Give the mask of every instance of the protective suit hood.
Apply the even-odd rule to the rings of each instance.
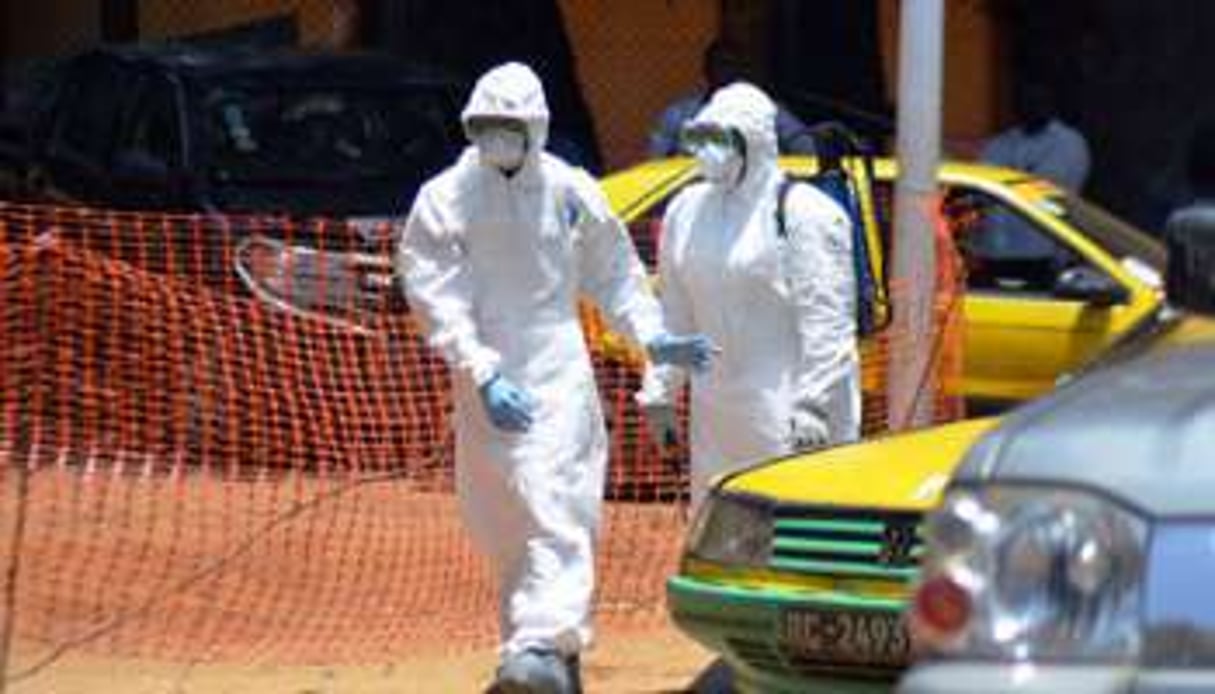
[[[714,92],[709,101],[693,119],[691,123],[692,127],[700,125],[735,129],[741,133],[745,143],[743,175],[738,187],[745,190],[754,189],[778,173],[778,143],[776,127],[777,106],[763,91],[751,84],[743,82],[736,82]]]
[[[534,71],[522,63],[510,62],[491,69],[478,80],[461,115],[461,120],[466,130],[470,121],[479,118],[507,118],[521,121],[527,125],[528,139],[527,151],[524,167],[535,166],[547,140],[550,115],[541,81]]]

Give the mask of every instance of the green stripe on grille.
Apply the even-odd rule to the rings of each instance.
[[[889,568],[871,564],[790,559],[781,557],[771,559],[770,566],[775,569],[818,574],[847,575],[904,580],[910,580],[916,576],[919,568],[913,567],[903,568],[889,567]]]
[[[845,532],[881,535],[885,527],[884,522],[839,520],[829,519],[801,519],[779,518],[775,521],[775,526],[778,533],[783,530],[830,532]]]
[[[810,539],[783,537],[776,537],[773,544],[775,551],[814,552],[823,552],[871,557],[880,554],[882,547],[882,542]]]

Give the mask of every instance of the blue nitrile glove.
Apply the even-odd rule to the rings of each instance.
[[[711,339],[702,334],[686,335],[673,335],[669,333],[662,333],[651,341],[646,347],[651,360],[656,364],[668,364],[689,368],[695,371],[702,371],[707,369],[713,356],[721,352],[720,348],[713,343]]]
[[[531,427],[536,406],[535,400],[525,391],[519,388],[500,374],[496,374],[479,388],[483,404],[491,421],[497,428],[511,432],[525,432]]]

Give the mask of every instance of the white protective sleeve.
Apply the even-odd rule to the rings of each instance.
[[[673,232],[673,220],[679,215],[680,201],[677,197],[665,212],[663,222],[664,242],[660,243],[659,273],[662,311],[666,326],[673,334],[686,334],[697,332],[690,299],[676,272],[675,263],[676,243]],[[636,400],[641,406],[675,405],[680,391],[686,381],[687,373],[685,369],[669,365],[656,365],[647,361],[641,390],[637,394]]]
[[[786,199],[789,241],[786,264],[799,338],[799,356],[795,381],[795,402],[801,406],[809,406],[824,412],[830,388],[847,373],[846,368],[856,350],[855,315],[856,290],[852,255],[851,222],[842,208],[825,194],[806,185],[795,185]]]
[[[578,267],[581,290],[598,304],[613,329],[626,335],[639,345],[645,346],[664,331],[662,312],[657,299],[649,288],[645,270],[623,224],[611,210],[605,197],[593,179],[583,171],[577,170],[566,200],[568,220],[580,236]]]
[[[424,188],[410,214],[398,244],[396,267],[398,275],[403,278],[407,298],[414,313],[423,323],[429,335],[429,344],[441,354],[453,370],[466,372],[478,387],[488,381],[495,373],[500,363],[500,355],[479,341],[473,315],[473,290],[466,250],[461,238],[443,223],[443,212]]]

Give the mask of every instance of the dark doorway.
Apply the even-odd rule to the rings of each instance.
[[[102,41],[116,43],[134,41],[138,39],[139,29],[139,15],[138,10],[139,0],[102,0],[100,7],[100,21]]]
[[[3,126],[4,115],[8,109],[10,100],[8,96],[10,75],[9,71],[10,51],[8,33],[8,27],[13,25],[10,21],[9,15],[13,12],[8,3],[0,2],[0,126]]]
[[[884,90],[877,0],[772,0],[769,23],[770,69],[773,90],[786,106],[808,123],[836,120],[871,138],[882,138],[893,131],[892,111],[884,96]]]
[[[1207,0],[1175,0],[1165,3],[1146,3],[1139,0],[1000,0],[1002,25],[1009,29],[1014,67],[1012,89],[1032,78],[1052,85],[1067,115],[1088,139],[1092,154],[1092,171],[1085,193],[1148,231],[1160,232],[1169,212],[1189,199],[1184,173],[1186,145],[1197,124],[1215,116],[1215,92],[1207,88],[1209,67],[1215,59],[1215,43],[1210,40],[1210,27],[1215,26],[1215,4]]]
[[[583,166],[596,173],[601,172],[601,158],[590,113],[583,98],[558,0],[446,0],[372,0],[367,3],[366,41],[372,46],[389,50],[410,59],[447,68],[471,85],[477,76],[495,65],[511,60],[525,62],[535,69],[544,83],[553,119],[548,148],[569,161]]]

